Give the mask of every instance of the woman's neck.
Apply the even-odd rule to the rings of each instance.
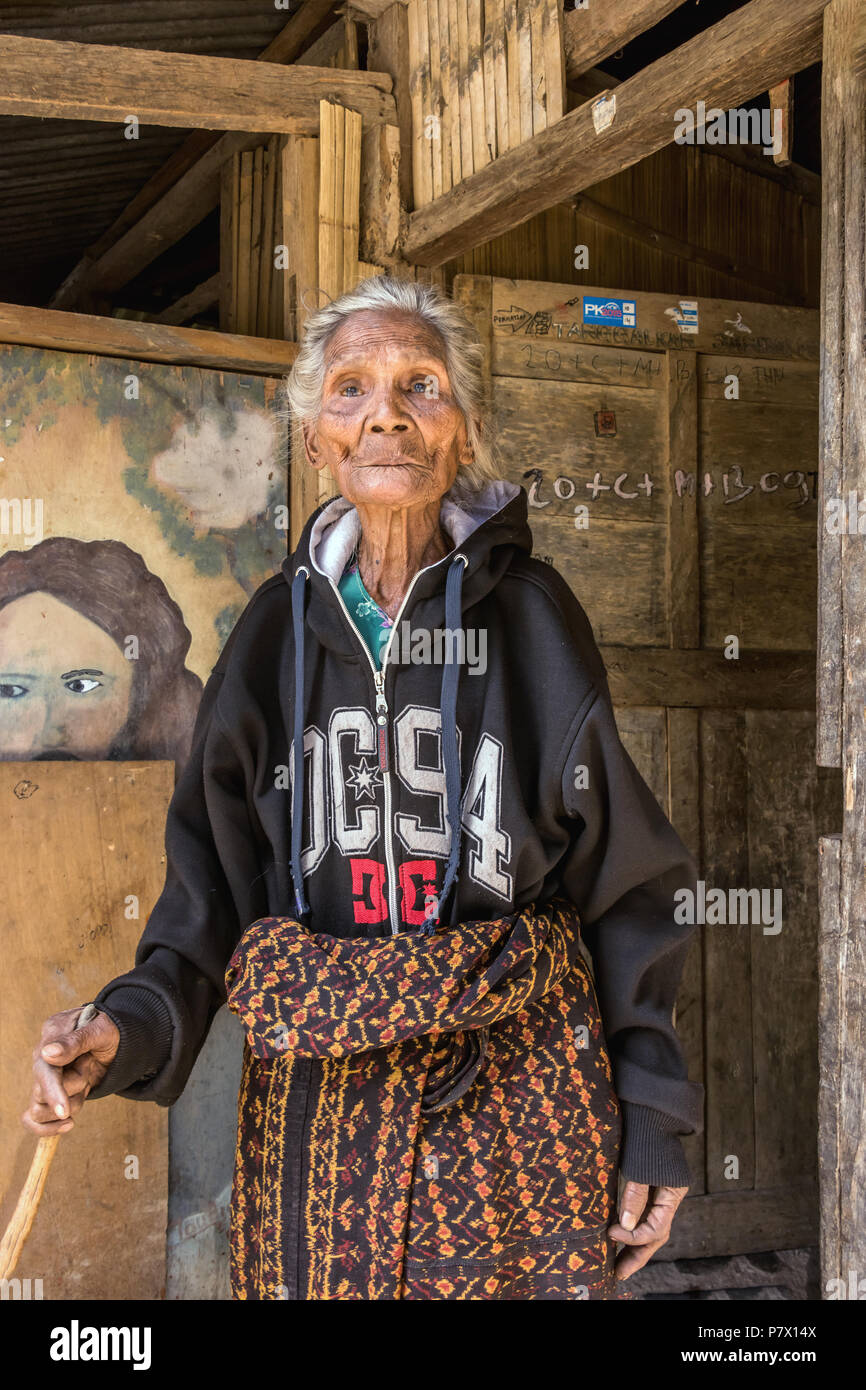
[[[442,558],[451,547],[440,525],[440,504],[438,500],[424,509],[384,509],[358,508],[362,529],[358,552],[361,579],[368,593],[391,618],[395,618],[413,578],[418,571]]]

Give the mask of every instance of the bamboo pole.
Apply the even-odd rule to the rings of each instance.
[[[39,1139],[28,1173],[11,1218],[0,1242],[0,1279],[9,1279],[13,1274],[22,1250],[33,1224],[47,1178],[61,1135],[57,1133]],[[98,1008],[90,1002],[78,1013],[74,1028],[82,1026],[96,1016]]]

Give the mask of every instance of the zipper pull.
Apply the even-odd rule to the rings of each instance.
[[[376,702],[377,724],[377,745],[380,771],[389,771],[388,754],[388,734],[387,730],[388,716],[388,708],[384,692],[384,673],[379,669],[374,674],[377,695]]]

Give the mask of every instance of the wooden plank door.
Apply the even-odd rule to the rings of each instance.
[[[163,885],[165,818],[174,783],[174,762],[52,761],[1,762],[0,870],[4,887],[2,934],[2,1063],[0,1067],[0,1229],[6,1228],[39,1140],[19,1123],[32,1086],[32,1054],[43,1020],[51,1014],[89,1001],[107,981],[129,969],[142,928]],[[34,1222],[15,1269],[12,1297],[87,1300],[164,1298],[165,1289],[165,1240],[168,1192],[168,1112],[155,1104],[134,1104],[115,1095],[86,1104],[71,1131],[61,1135]]]
[[[535,552],[558,567],[586,609],[606,664],[621,737],[663,808],[696,857],[706,890],[766,890],[767,916],[741,925],[701,924],[685,969],[675,1015],[693,1077],[706,1087],[705,1131],[684,1141],[694,1180],[662,1257],[720,1255],[817,1243],[816,1139],[817,1101],[818,838],[842,823],[839,774],[815,766],[818,316],[810,310],[465,275],[454,278],[454,293],[473,318],[484,341],[502,474],[528,488]],[[779,930],[770,914],[781,891]]]

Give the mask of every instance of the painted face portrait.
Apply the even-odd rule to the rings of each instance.
[[[53,536],[28,550],[0,555],[0,756],[1,760],[169,758],[182,765],[187,756],[202,684],[184,665],[191,638],[179,608],[136,552],[117,541],[86,542]]]
[[[50,594],[38,590],[8,604],[0,612],[0,745],[6,759],[32,760],[56,754],[66,758],[105,759],[128,719],[134,667],[113,639],[102,628]]]

